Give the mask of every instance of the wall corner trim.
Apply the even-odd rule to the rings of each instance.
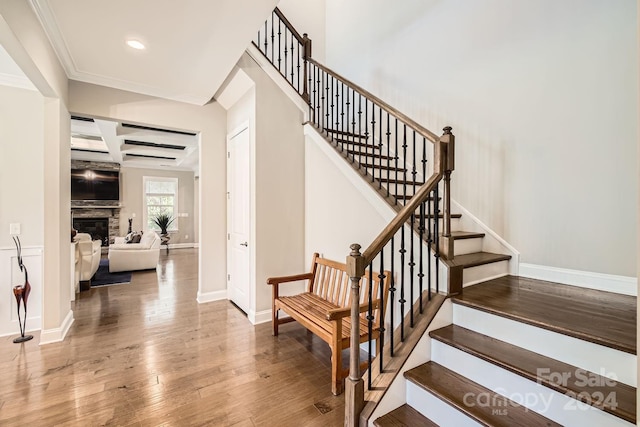
[[[43,329],[40,336],[40,341],[39,345],[44,345],[58,342],[62,342],[65,338],[70,328],[74,321],[73,311],[70,309],[60,327],[51,329]]]

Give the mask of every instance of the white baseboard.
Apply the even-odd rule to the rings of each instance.
[[[190,248],[194,248],[194,243],[175,243],[173,244],[169,244],[169,249],[177,249]]]
[[[531,264],[521,263],[519,269],[519,276],[554,282],[596,290],[611,292],[633,296],[637,296],[637,279],[634,277],[621,276],[598,273]]]
[[[40,336],[40,345],[44,345],[63,341],[67,334],[70,328],[74,321],[73,311],[70,310],[59,328],[47,329],[43,329]]]
[[[272,312],[271,308],[266,310],[258,311],[250,310],[248,314],[248,318],[250,322],[255,325],[263,323],[271,322],[272,318]]]
[[[201,304],[211,302],[222,300],[227,300],[227,290],[225,290],[209,292],[201,293],[203,292],[198,291],[197,298],[197,302]]]

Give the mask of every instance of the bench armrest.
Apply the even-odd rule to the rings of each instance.
[[[346,307],[344,308],[334,309],[327,311],[326,319],[330,321],[339,319],[350,316],[351,312],[351,307]],[[361,304],[360,303],[359,310],[360,313],[368,311],[369,307],[369,302]],[[372,310],[378,309],[379,305],[379,300],[372,301]]]
[[[297,281],[306,280],[310,280],[312,277],[312,273],[306,273],[302,274],[288,276],[272,277],[267,279],[267,285],[273,285],[281,283]]]

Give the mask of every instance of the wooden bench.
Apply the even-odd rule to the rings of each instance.
[[[296,320],[328,344],[331,348],[332,374],[332,394],[337,395],[343,392],[343,380],[348,374],[348,369],[342,369],[342,350],[350,347],[351,328],[350,307],[351,293],[350,280],[346,273],[346,264],[322,258],[316,253],[313,257],[311,272],[290,276],[268,278],[267,283],[272,286],[272,313],[273,335],[278,336],[278,325]],[[389,271],[384,271],[382,278],[377,273],[373,273],[373,324],[371,336],[369,336],[367,315],[369,290],[369,276],[367,272],[361,280],[360,303],[360,344],[371,339],[376,339],[376,355],[379,351],[380,323],[384,321],[384,313],[387,303],[389,288],[389,280],[384,280],[391,277]],[[299,281],[308,280],[307,292],[292,296],[279,296],[279,286],[282,283]],[[381,311],[379,296],[381,279],[383,290],[383,302]],[[280,309],[292,317],[279,319],[278,314]]]

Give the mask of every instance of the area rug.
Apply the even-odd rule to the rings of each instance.
[[[101,259],[100,264],[96,273],[94,277],[91,281],[91,287],[95,287],[115,285],[129,284],[131,282],[132,272],[123,272],[109,273],[109,263],[108,259]]]

